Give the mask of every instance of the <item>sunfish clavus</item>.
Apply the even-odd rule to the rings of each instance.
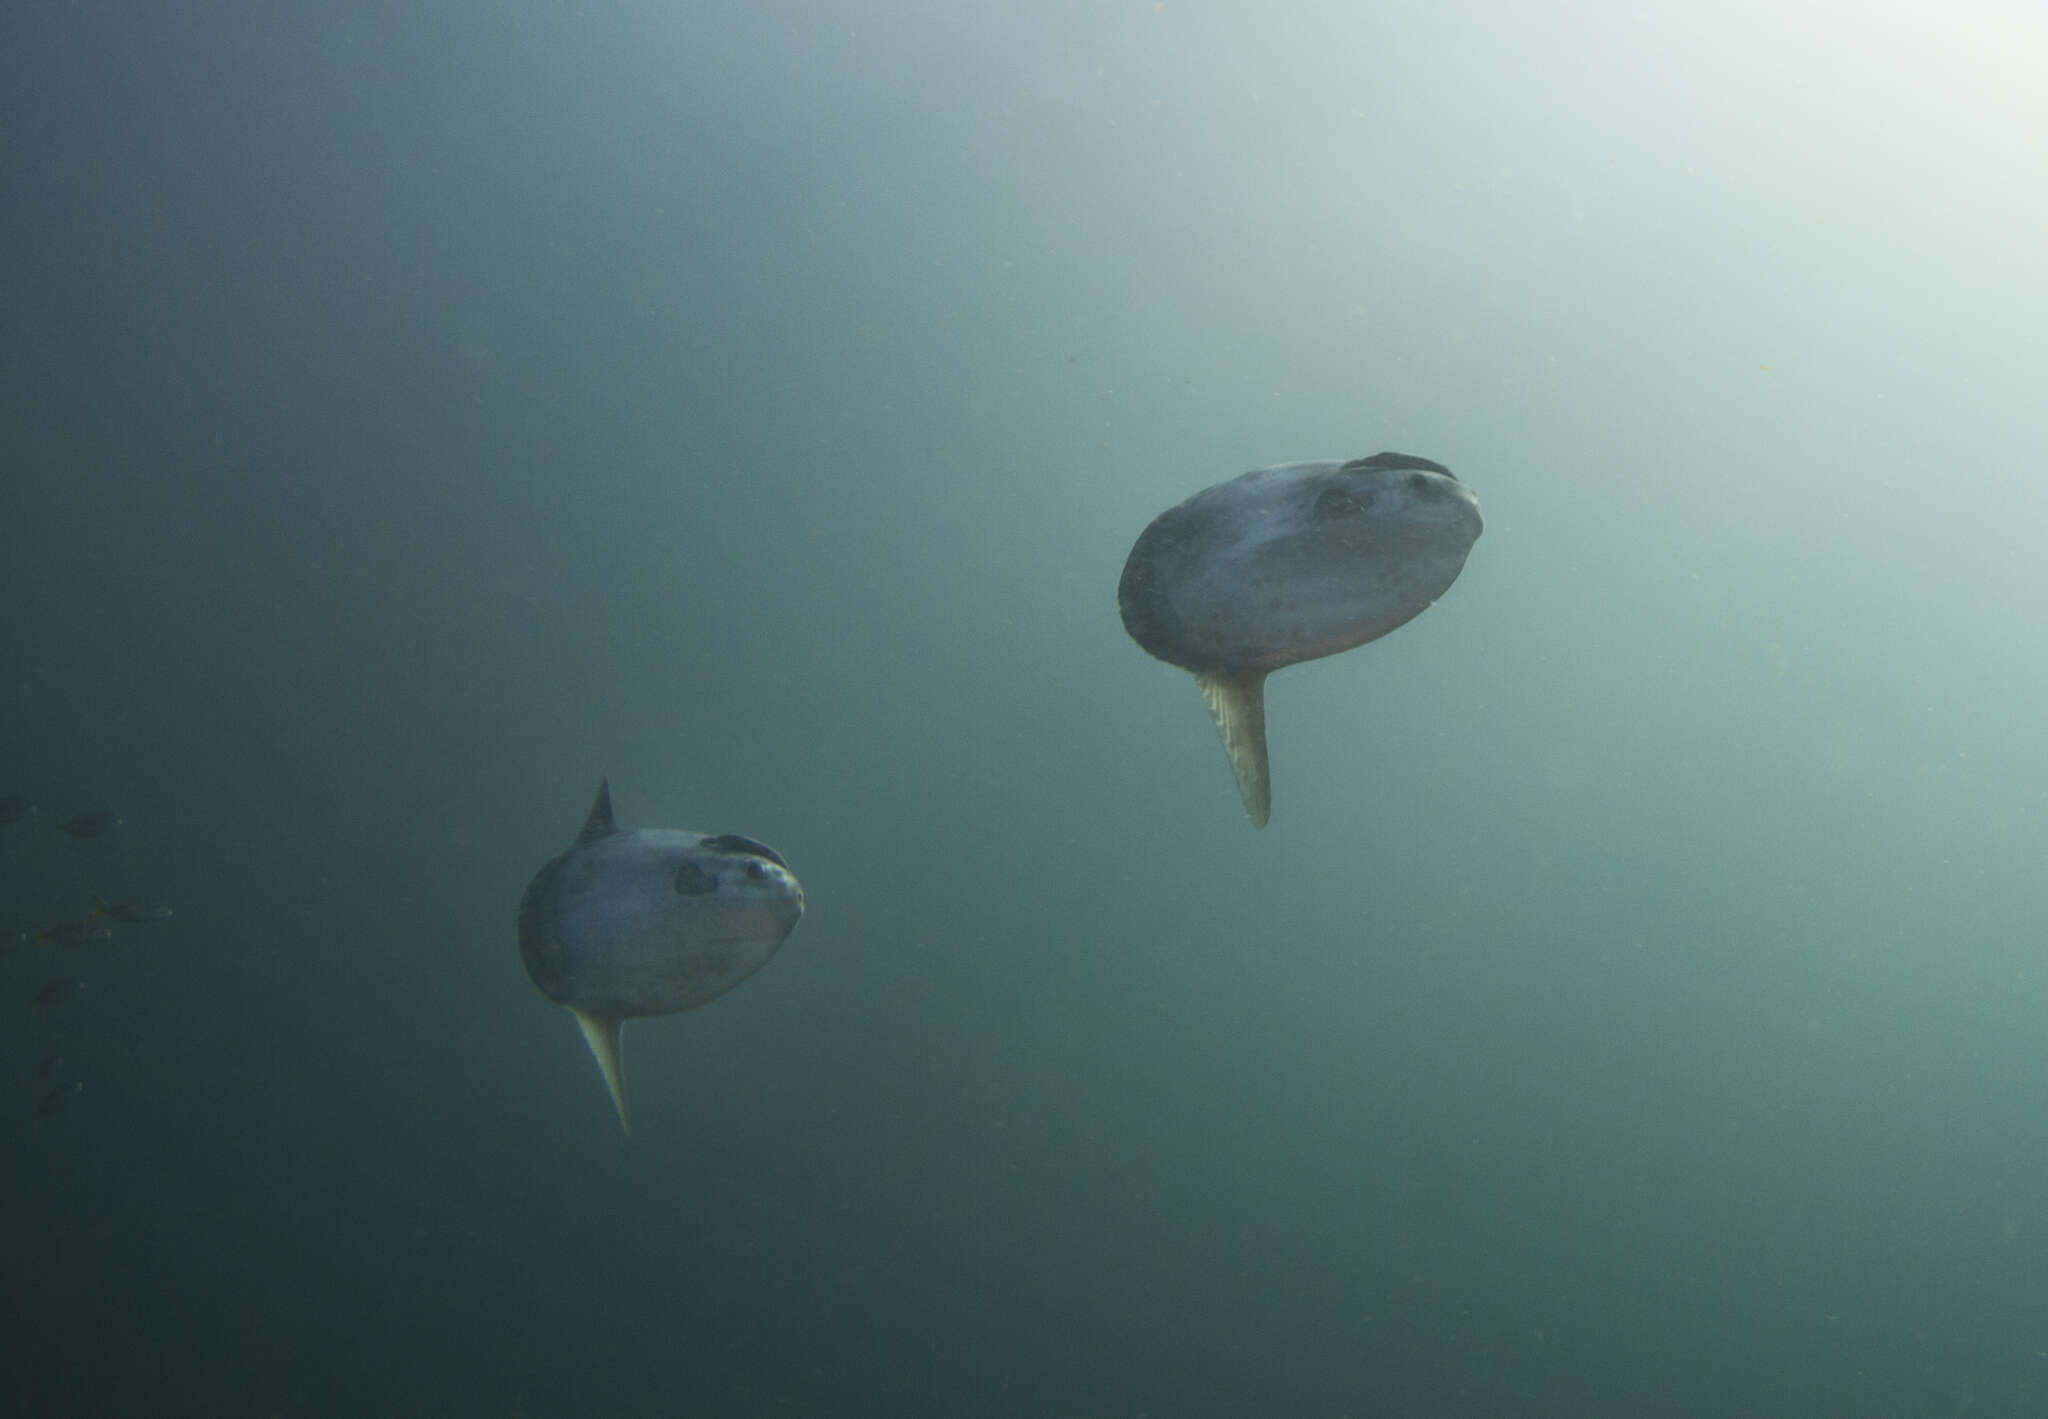
[[[1119,608],[1125,629],[1147,653],[1193,673],[1224,741],[1248,816],[1264,827],[1271,811],[1263,694],[1266,676],[1284,666],[1335,654],[1385,636],[1432,605],[1456,580],[1483,526],[1477,500],[1444,465],[1413,455],[1385,452],[1347,462],[1303,462],[1258,469],[1201,491],[1155,518],[1131,549],[1118,587]]]
[[[723,995],[764,965],[792,931],[803,913],[804,894],[795,876],[775,851],[746,837],[667,829],[620,830],[614,820],[607,783],[601,782],[588,817],[571,846],[540,869],[523,894],[516,923],[520,952],[529,977],[548,998],[573,1013],[605,1078],[623,1126],[630,1132],[620,1053],[621,1028],[627,1019],[687,1011]]]

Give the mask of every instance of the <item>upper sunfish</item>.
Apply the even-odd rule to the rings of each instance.
[[[775,851],[749,838],[671,829],[619,829],[614,820],[607,782],[601,782],[587,819],[571,846],[540,869],[521,897],[517,927],[519,949],[529,977],[546,996],[574,1014],[608,1084],[623,1127],[630,1133],[620,1054],[621,1030],[626,1019],[686,1011],[723,995],[764,965],[794,929],[803,912],[804,894],[795,876]]]
[[[1336,654],[1384,636],[1426,610],[1454,583],[1483,527],[1477,500],[1444,465],[1413,455],[1384,452],[1347,462],[1300,462],[1259,469],[1203,490],[1155,518],[1134,544],[1119,581],[1119,608],[1126,631],[1147,653],[1194,673],[1229,756],[1246,810],[1255,826],[1265,826],[1271,810],[1263,693],[1266,676],[1283,666]]]

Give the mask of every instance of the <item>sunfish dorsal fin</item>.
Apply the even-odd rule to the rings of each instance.
[[[630,1136],[630,1123],[624,1094],[621,1050],[622,1018],[596,1015],[571,1007],[570,1011],[577,1021],[607,1083],[624,1131]]]
[[[1263,699],[1266,671],[1251,671],[1234,675],[1197,673],[1195,677],[1217,727],[1233,769],[1246,812],[1256,828],[1266,826],[1270,811],[1270,788]]]
[[[584,824],[575,839],[575,847],[585,846],[617,831],[612,809],[607,778],[600,781],[595,799]]]

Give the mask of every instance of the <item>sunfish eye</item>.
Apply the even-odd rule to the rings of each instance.
[[[702,846],[730,853],[761,858],[787,869],[787,863],[772,850],[762,843],[737,834],[729,834],[705,839]]]
[[[677,869],[674,879],[674,889],[678,894],[688,896],[704,895],[715,890],[717,886],[717,879],[715,875],[704,870],[695,860],[685,858]]]
[[[765,865],[760,861],[756,860],[748,863],[746,871],[749,879],[756,882],[764,881],[768,876]]]

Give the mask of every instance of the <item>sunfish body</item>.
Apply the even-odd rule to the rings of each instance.
[[[1336,654],[1384,636],[1431,606],[1454,583],[1483,527],[1476,498],[1442,465],[1413,455],[1383,453],[1347,462],[1301,462],[1260,469],[1203,490],[1155,518],[1136,541],[1118,587],[1124,628],[1147,653],[1194,673],[1225,744],[1248,816],[1264,827],[1271,809],[1262,691],[1267,675],[1283,666]]]
[[[607,783],[601,783],[586,822],[570,847],[539,869],[520,902],[517,931],[521,957],[535,986],[575,1016],[605,1077],[623,1127],[630,1131],[620,1056],[620,1033],[626,1019],[687,1011],[723,995],[764,965],[792,931],[803,913],[803,890],[785,862],[767,846],[743,837],[669,829],[619,829],[613,818]]]

